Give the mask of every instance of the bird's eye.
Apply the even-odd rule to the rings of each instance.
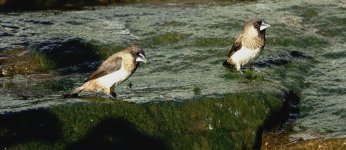
[[[258,20],[260,21],[256,21],[254,24],[254,28],[259,29],[262,23],[262,20]]]
[[[131,52],[132,56],[138,56],[140,54],[133,52]]]

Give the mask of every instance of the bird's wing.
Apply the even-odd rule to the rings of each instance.
[[[116,55],[112,55],[111,57],[104,61],[100,67],[94,72],[91,74],[87,80],[87,81],[95,79],[103,76],[118,70],[122,67],[122,58],[120,56]]]
[[[228,57],[231,57],[236,51],[240,50],[242,46],[241,41],[243,36],[241,35],[240,35],[233,44],[233,45],[230,51],[229,52]]]

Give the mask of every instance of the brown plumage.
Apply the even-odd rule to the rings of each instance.
[[[265,32],[267,27],[271,26],[262,20],[256,19],[254,19],[249,21],[244,24],[243,30],[235,41],[230,51],[229,50],[228,59],[222,64],[225,66],[234,65],[236,69],[242,73],[240,69],[243,66],[254,62],[255,60],[259,55],[262,49],[264,48],[265,44]]]
[[[102,91],[108,95],[115,97],[114,88],[119,84],[126,80],[134,73],[138,66],[140,62],[146,62],[145,52],[140,48],[136,46],[132,46],[114,54],[107,59],[99,66],[97,70],[90,75],[85,84],[79,87],[74,89],[69,93],[62,95],[65,97],[73,97],[78,96],[78,93],[82,91],[92,91],[96,92],[98,91]]]

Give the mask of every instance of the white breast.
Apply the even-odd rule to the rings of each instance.
[[[114,84],[118,85],[119,84],[128,78],[131,74],[130,72],[126,71],[123,62],[122,65],[120,69],[109,74],[101,77],[97,79],[97,82],[101,85],[105,87],[110,87],[114,85]]]
[[[242,65],[240,66],[247,65],[249,63],[251,63],[258,57],[260,52],[260,48],[254,50],[244,47],[241,48],[241,49],[234,53],[231,57],[232,61],[236,63]]]

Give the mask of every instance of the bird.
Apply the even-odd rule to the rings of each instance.
[[[241,67],[246,65],[251,64],[257,59],[263,49],[265,45],[265,39],[266,29],[271,26],[270,25],[262,19],[252,19],[244,23],[243,29],[242,31],[233,44],[229,52],[227,60],[224,61],[223,65],[227,67],[234,65],[235,69],[241,73],[242,75]]]
[[[112,55],[108,58],[99,66],[97,70],[92,73],[91,74],[83,85],[74,89],[67,93],[62,95],[64,98],[73,97],[78,97],[78,93],[85,91],[99,92],[102,91],[106,94],[111,97],[116,97],[116,93],[114,91],[115,87],[126,80],[134,73],[141,62],[146,63],[147,61],[144,50],[137,46],[131,46],[127,48]]]

